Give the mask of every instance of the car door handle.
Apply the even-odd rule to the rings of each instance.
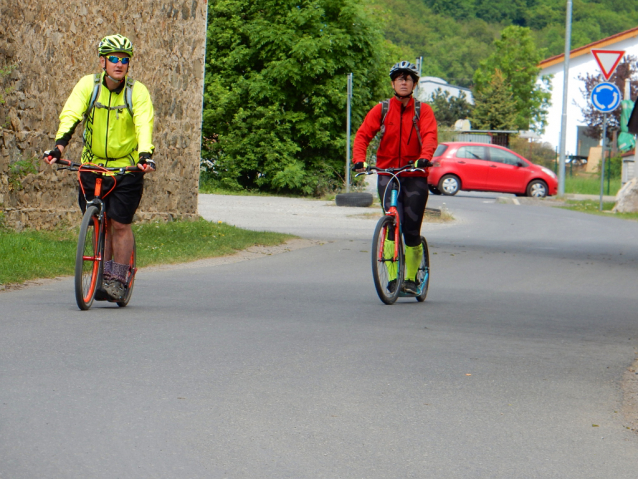
[[[457,161],[457,163],[461,164],[465,164],[467,162],[463,161]]]
[[[494,165],[490,165],[491,168],[498,168],[498,166]]]

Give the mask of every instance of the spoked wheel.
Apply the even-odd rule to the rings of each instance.
[[[430,271],[429,252],[427,242],[425,238],[421,236],[421,242],[423,250],[423,253],[417,274],[416,278],[417,280],[419,293],[416,297],[417,301],[421,302],[425,301],[427,294],[429,285]]]
[[[118,301],[117,304],[120,307],[126,307],[132,295],[136,270],[136,246],[134,241],[133,250],[130,260],[129,264],[129,268],[127,280],[127,288],[124,296],[121,301]]]
[[[397,254],[395,258],[395,221],[393,216],[385,216],[378,221],[374,232],[371,257],[372,263],[372,271],[375,287],[379,297],[383,303],[390,305],[394,303],[399,295],[403,278],[403,247],[401,239],[399,237]],[[387,239],[389,234],[391,240]]]
[[[75,294],[78,307],[82,310],[88,310],[92,305],[97,287],[101,261],[99,247],[99,242],[100,224],[98,216],[98,208],[94,206],[89,206],[86,211],[81,224],[76,255],[75,274]]]

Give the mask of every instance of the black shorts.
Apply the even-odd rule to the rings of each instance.
[[[102,186],[102,195],[106,211],[108,217],[122,224],[131,224],[136,211],[140,203],[143,191],[144,173],[130,173],[122,175],[115,176],[115,188],[107,194],[113,187],[114,181],[113,177],[104,176]],[[94,198],[94,193],[96,174],[88,172],[81,172],[81,180],[86,196],[86,200],[90,200]],[[84,213],[86,207],[85,196],[82,191],[80,186],[78,199],[80,207]]]

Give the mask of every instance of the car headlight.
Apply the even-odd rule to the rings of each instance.
[[[543,167],[541,167],[542,171],[546,174],[554,178],[555,179],[557,179],[557,175],[551,170],[547,168]]]

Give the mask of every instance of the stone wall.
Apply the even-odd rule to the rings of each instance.
[[[104,0],[94,3],[77,0],[0,0],[0,71],[0,93],[6,102],[0,104],[0,208],[5,224],[15,227],[49,228],[64,223],[77,224],[79,220],[74,175],[67,171],[58,172],[35,158],[53,146],[60,112],[75,83],[84,75],[101,71],[96,49],[100,38],[119,32],[132,40],[136,54],[131,64],[130,75],[148,87],[155,107],[154,145],[158,172],[146,176],[146,189],[139,211],[140,219],[196,217],[197,208],[207,4],[205,0],[188,0],[181,3],[161,0]],[[64,155],[70,159],[78,160],[81,149],[81,125]]]

